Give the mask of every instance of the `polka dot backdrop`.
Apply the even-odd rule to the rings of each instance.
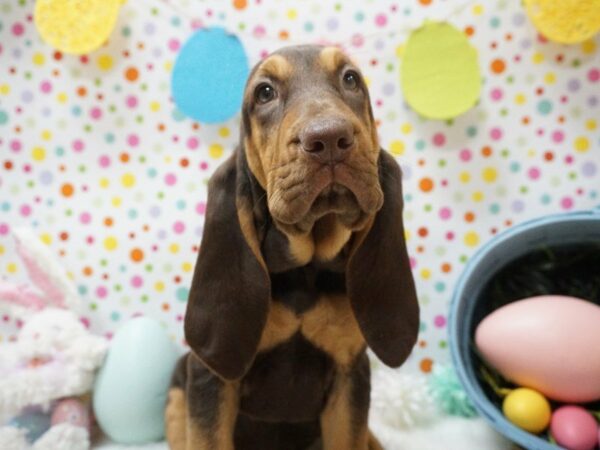
[[[519,1],[470,2],[454,14],[457,2],[448,0],[331,2],[324,0],[303,2],[300,8],[293,2],[254,0],[198,2],[187,0],[131,0],[123,5],[108,43],[84,56],[65,55],[42,42],[33,24],[33,1],[0,0],[0,275],[9,280],[26,282],[25,269],[15,253],[10,231],[15,226],[31,226],[70,274],[83,300],[86,319],[94,331],[108,335],[135,314],[147,314],[161,321],[176,341],[182,342],[182,319],[205,215],[207,179],[232,151],[238,136],[239,116],[220,124],[202,125],[177,110],[171,98],[170,79],[175,60],[184,43],[199,27],[218,26],[237,33],[252,64],[283,44],[303,42],[325,42],[342,44],[363,69],[368,80],[382,145],[397,158],[404,170],[405,214],[408,244],[422,310],[421,337],[407,367],[428,372],[434,362],[449,360],[446,338],[447,311],[453,287],[467,260],[481,244],[508,227],[535,216],[589,208],[598,204],[600,157],[600,54],[598,37],[570,47],[552,43],[537,34]],[[444,121],[423,120],[404,103],[399,79],[407,26],[419,27],[425,19],[446,19],[463,32],[477,50],[483,81],[481,99],[475,107],[456,119]],[[19,324],[7,313],[0,315],[0,340],[13,337]]]

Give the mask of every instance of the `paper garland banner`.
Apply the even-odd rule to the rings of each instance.
[[[548,39],[556,42],[569,44],[582,42],[592,37],[600,31],[600,0],[524,0],[527,13],[537,30]]]
[[[223,28],[215,27],[197,31],[185,44],[178,55],[173,71],[171,87],[174,100],[178,109],[186,115],[204,123],[219,123],[227,120],[236,114],[241,106],[244,87],[249,73],[249,63],[244,49],[239,39],[235,35],[227,33]]]
[[[451,119],[465,112],[474,106],[480,97],[481,89],[481,75],[476,50],[468,41],[464,33],[447,23],[428,22],[411,33],[405,47],[401,68],[401,83],[406,102],[417,112],[426,118],[437,119]]]
[[[37,0],[34,11],[34,21],[37,29],[43,40],[54,48],[65,53],[76,54],[85,54],[97,49],[108,39],[115,26],[122,0]]]

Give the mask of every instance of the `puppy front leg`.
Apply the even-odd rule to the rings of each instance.
[[[351,368],[339,368],[329,397],[320,419],[323,445],[323,450],[370,450],[377,441],[370,434],[368,428],[368,414],[370,399],[370,371],[368,357],[364,353],[359,356]]]
[[[239,383],[223,381],[211,372],[191,354],[188,360],[188,376],[186,389],[187,393],[187,408],[188,412],[186,434],[186,450],[234,450],[233,441],[234,429],[239,408]]]

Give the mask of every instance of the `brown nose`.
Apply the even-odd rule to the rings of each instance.
[[[346,158],[354,145],[354,135],[352,123],[344,118],[332,117],[334,118],[316,119],[309,122],[301,132],[299,136],[301,146],[304,151],[325,163],[330,162],[339,162]]]

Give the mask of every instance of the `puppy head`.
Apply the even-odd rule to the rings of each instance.
[[[383,196],[378,177],[377,161],[380,150],[366,85],[359,69],[338,48],[314,46],[287,47],[274,53],[256,66],[249,77],[244,94],[242,134],[242,141],[250,169],[267,193],[268,208],[277,225],[285,231],[292,233],[307,233],[316,221],[327,214],[336,214],[343,225],[354,230],[363,227],[366,220],[382,207]]]

